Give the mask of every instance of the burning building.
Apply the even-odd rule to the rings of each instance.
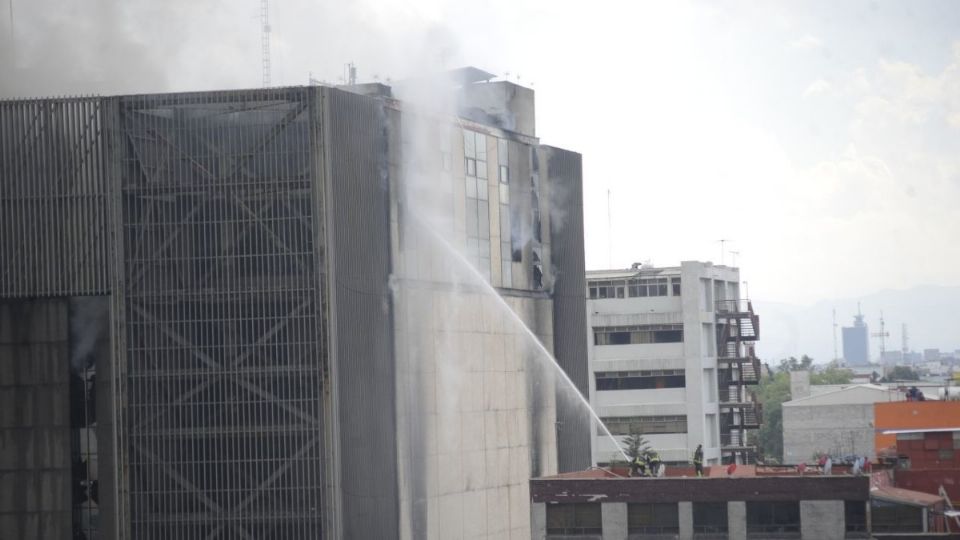
[[[582,392],[587,387],[585,302],[580,155],[539,144],[533,125],[533,92],[470,68],[446,76],[457,98],[451,111],[420,108],[383,85],[290,88],[171,94],[0,101],[0,488],[0,527],[12,537],[85,538],[400,538],[529,535],[529,478],[588,467],[590,428],[531,335],[546,345]]]

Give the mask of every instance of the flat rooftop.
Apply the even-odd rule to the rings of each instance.
[[[753,501],[798,500],[868,500],[870,496],[870,477],[846,474],[820,475],[815,472],[801,475],[793,467],[769,467],[741,465],[728,477],[726,466],[705,467],[705,477],[695,477],[692,467],[667,467],[667,476],[660,478],[631,478],[626,476],[626,469],[593,469],[533,479],[529,482],[533,502],[557,503],[606,502],[725,502],[731,500]]]

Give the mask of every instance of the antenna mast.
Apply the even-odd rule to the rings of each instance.
[[[835,307],[832,312],[833,316],[833,354],[834,360],[839,360],[838,354],[837,339],[837,331],[836,312]]]
[[[261,11],[260,15],[261,23],[262,70],[262,84],[264,88],[269,87],[271,83],[270,37],[270,29],[268,11],[268,0],[261,0]]]
[[[612,229],[611,206],[611,192],[609,188],[607,191],[607,197],[608,229],[608,268],[612,268]]]
[[[878,337],[880,342],[880,361],[883,362],[884,361],[885,347],[885,338],[889,336],[889,333],[885,331],[885,322],[883,317],[883,313],[881,310],[880,315],[880,332],[871,334],[874,337]]]

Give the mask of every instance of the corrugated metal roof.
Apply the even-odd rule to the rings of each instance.
[[[955,432],[960,431],[960,427],[953,427],[951,428],[924,428],[910,429],[890,430],[886,430],[882,432],[885,435],[906,434],[921,433],[944,432]]]
[[[929,507],[944,502],[940,496],[927,493],[892,487],[878,487],[871,490],[870,494],[871,498],[876,498],[888,501],[917,506]]]

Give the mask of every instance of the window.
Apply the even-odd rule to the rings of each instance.
[[[872,532],[876,533],[889,532],[923,532],[923,508],[918,506],[910,506],[882,500],[875,498],[870,499]]]
[[[591,282],[589,285],[589,290],[590,298],[594,299],[601,298],[624,298],[625,289],[626,285],[626,281],[621,280],[617,281],[603,281]]]
[[[602,534],[602,516],[600,503],[579,503],[575,504],[546,504],[546,534],[551,535],[569,535]]]
[[[848,532],[867,532],[866,519],[866,501],[844,501],[845,519],[845,530]]]
[[[490,252],[490,214],[487,178],[487,164],[486,135],[464,129],[465,191],[466,196],[465,210],[466,252],[469,258],[489,280],[491,263]]]
[[[800,528],[800,510],[798,501],[778,501],[774,502],[746,502],[747,518],[747,534],[760,538],[769,538],[773,533],[781,536],[785,533],[795,533],[799,538]]]
[[[672,291],[672,295],[677,297],[681,296],[681,277],[674,277],[670,279]]]
[[[610,431],[612,435],[655,434],[687,433],[687,417],[683,415],[669,415],[667,416],[649,416],[615,417],[601,418],[602,422]],[[602,428],[598,428],[598,435],[605,435]]]
[[[648,325],[613,327],[599,327],[594,329],[595,345],[617,345],[663,343],[683,343],[683,324],[666,324],[664,325]]]
[[[628,528],[628,534],[679,534],[679,524],[678,505],[674,503],[630,503],[627,508]]]
[[[685,388],[685,370],[646,370],[642,371],[596,372],[596,390],[624,390],[647,389]]]
[[[508,163],[509,159],[509,143],[504,139],[497,139],[497,161],[499,165],[498,181],[498,190],[500,225],[499,231],[500,238],[501,281],[503,287],[512,287],[512,268],[513,254],[511,220],[509,173]]]
[[[720,502],[698,503],[693,503],[693,534],[710,535],[714,534],[721,535],[725,535],[728,531],[728,511],[726,502]]]
[[[668,296],[668,278],[649,278],[643,279],[636,278],[628,280],[628,292],[630,297]]]

